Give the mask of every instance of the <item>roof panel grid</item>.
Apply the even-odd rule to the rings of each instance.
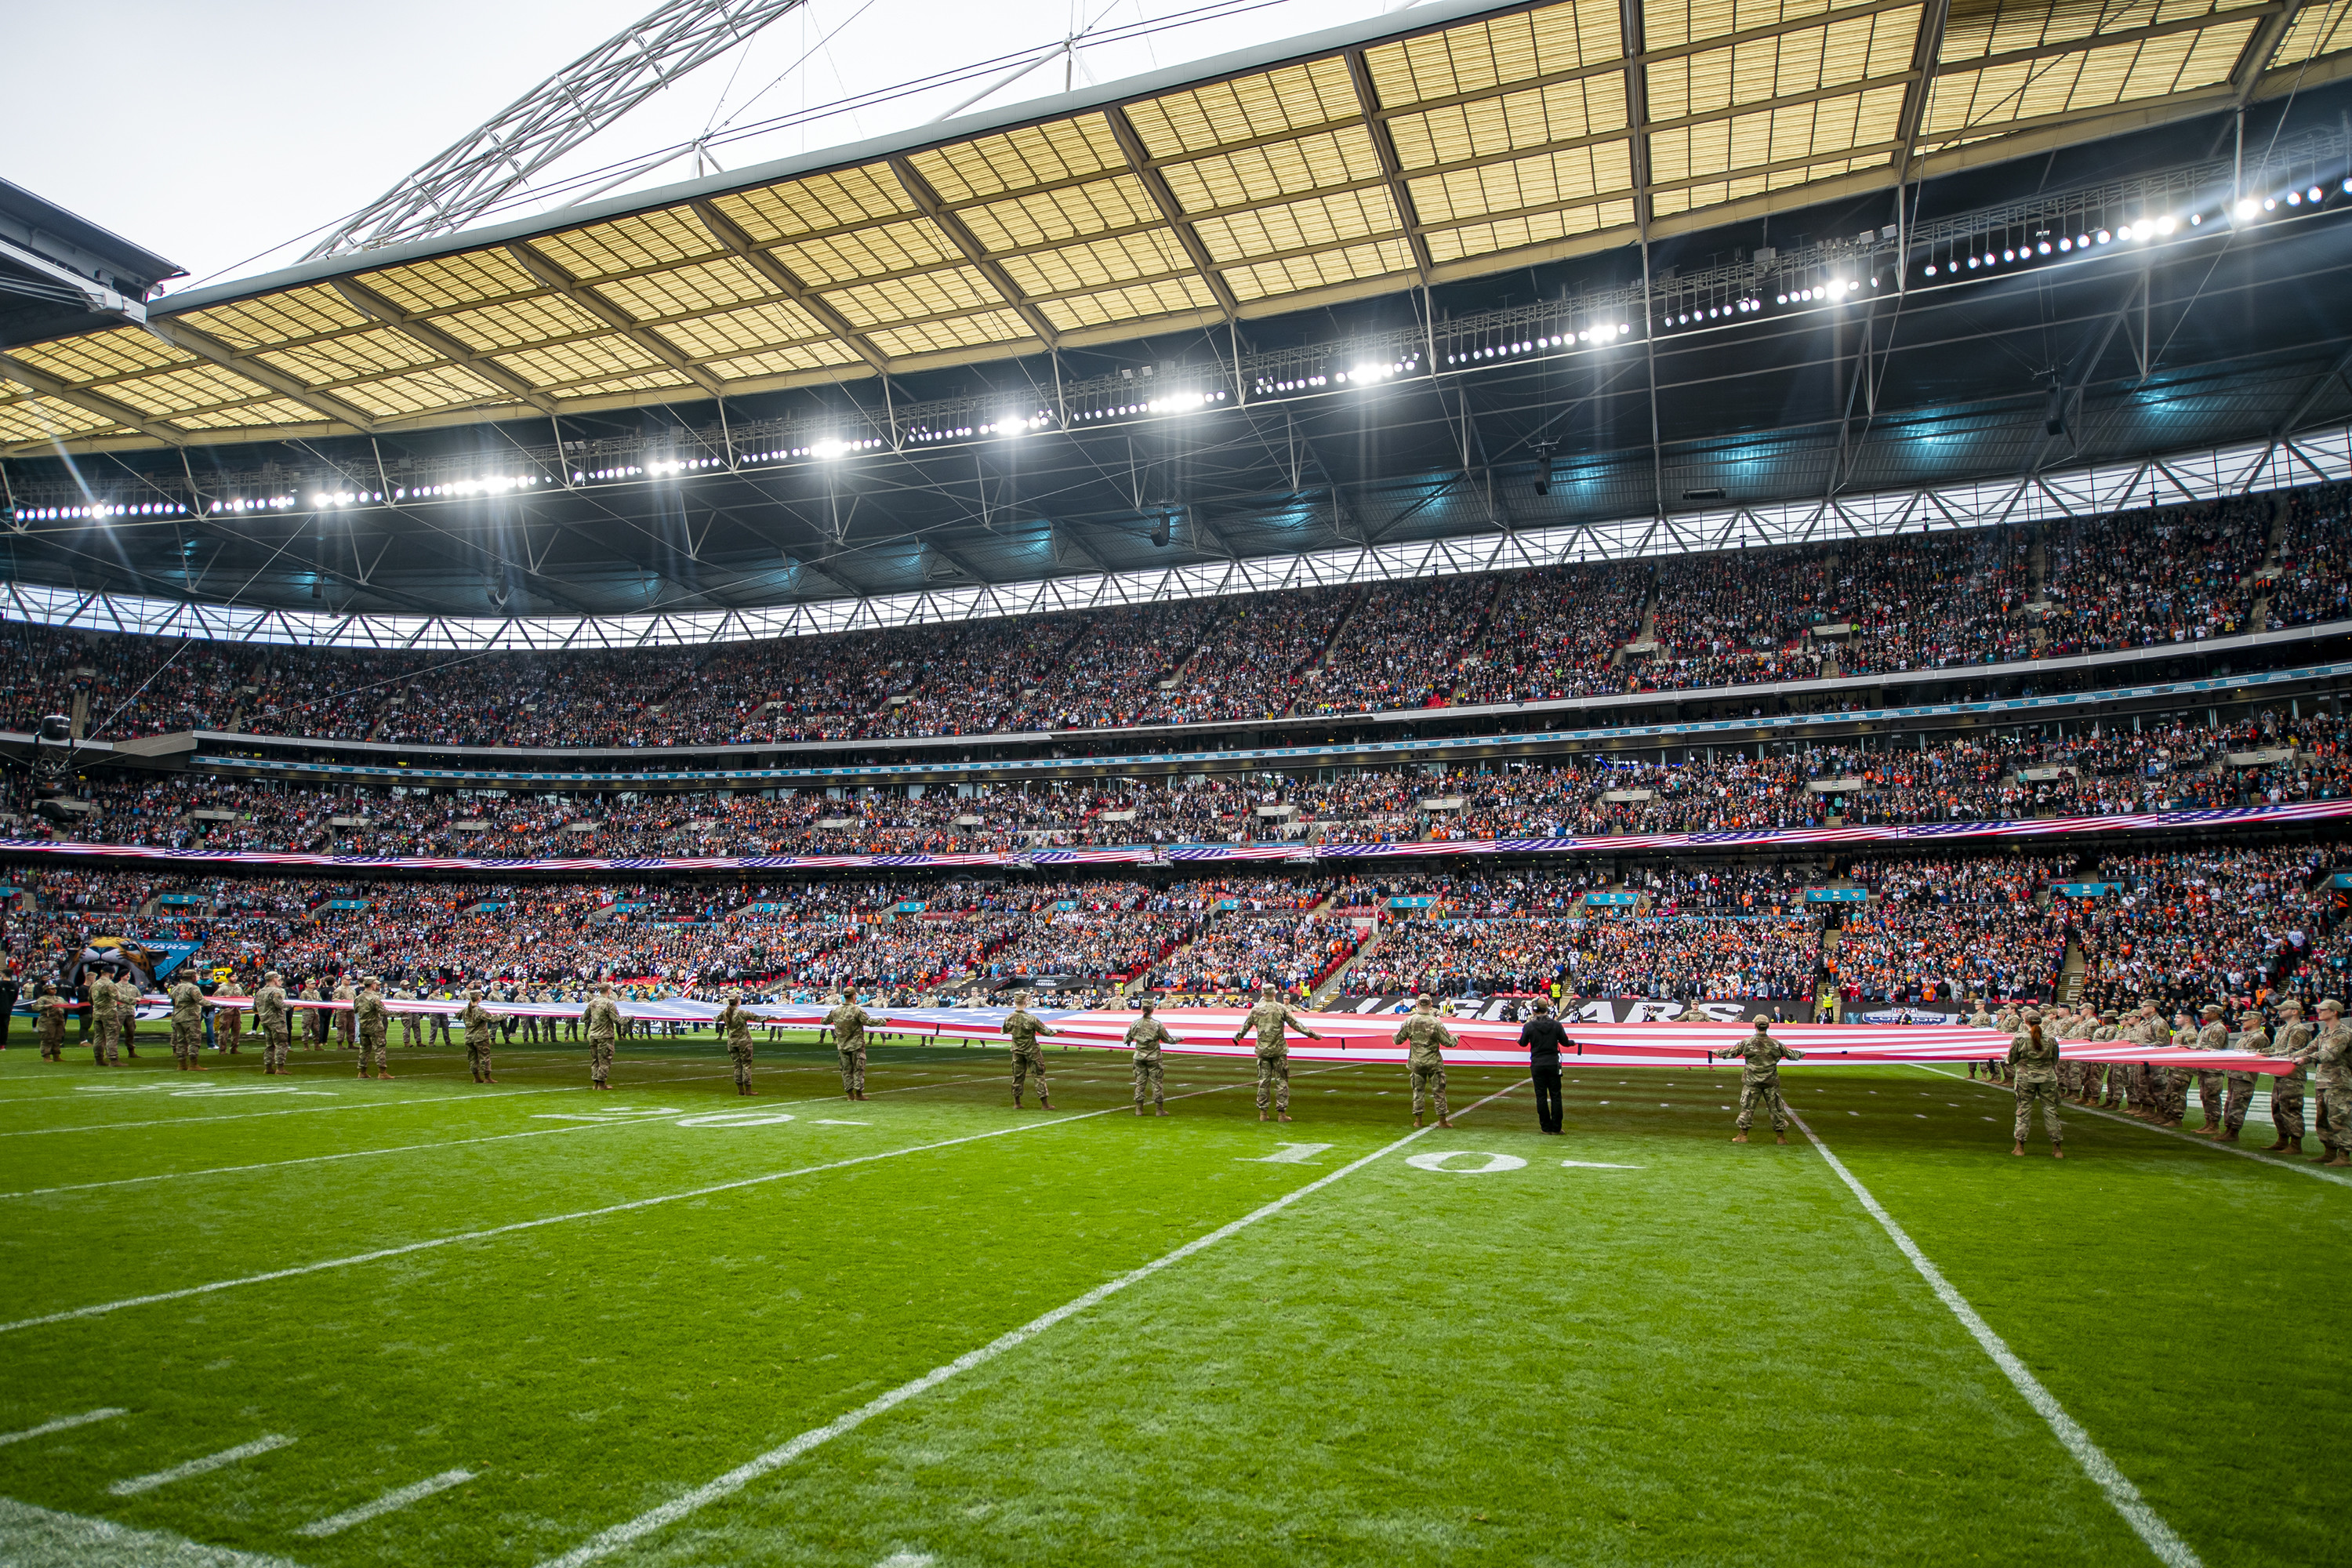
[[[998,263],[1016,288],[1031,298],[1092,290],[1192,269],[1190,259],[1171,229],[1159,228],[1055,250],[1003,258]]]
[[[2296,64],[2352,48],[2352,0],[2332,0],[2326,5],[2305,4],[2294,16],[2273,58],[2273,67]]]
[[[475,306],[489,300],[540,292],[545,286],[502,249],[488,248],[434,258],[360,274],[357,281],[410,313],[421,313]]]
[[[1823,25],[1654,62],[1644,68],[1648,107],[1653,121],[1664,121],[1890,78],[1908,72],[1916,46],[1921,10],[1908,6],[1834,20]]]
[[[192,326],[235,350],[251,350],[371,325],[371,321],[328,285],[320,284],[190,313],[185,319]]]
[[[1837,11],[1877,5],[1881,0],[1643,0],[1643,47],[1650,52],[1676,49],[1732,35],[1785,26],[1834,15]]]
[[[104,395],[143,414],[174,418],[194,411],[230,408],[254,401],[265,389],[230,371],[205,362],[196,362],[161,373],[105,384]],[[302,422],[315,422],[319,417],[313,411],[302,409]]]
[[[918,173],[943,202],[952,205],[1002,196],[1008,194],[1128,168],[1128,163],[1105,116],[1090,114],[1011,131],[913,154],[910,160]]]
[[[406,334],[381,327],[368,331],[350,332],[296,343],[281,350],[255,353],[254,359],[313,386],[329,387],[347,381],[371,379],[438,363],[445,358]]]
[[[641,372],[667,371],[670,368],[650,352],[623,335],[607,335],[505,351],[497,356],[499,363],[537,387],[554,389],[582,382]],[[677,384],[691,384],[684,376],[675,376]]]
[[[1129,106],[1125,112],[1150,155],[1156,161],[1176,160],[1224,146],[1351,119],[1360,114],[1361,106],[1344,59],[1326,58],[1256,75],[1201,86]]]
[[[1524,216],[1466,224],[1462,226],[1428,231],[1423,237],[1433,261],[1445,262],[1509,251],[1633,225],[1636,215],[1630,195],[1618,199],[1561,208]]]
[[[121,327],[47,343],[25,345],[8,351],[9,354],[26,364],[83,386],[198,363],[194,355],[137,328]]]
[[[961,210],[956,216],[979,244],[993,256],[1049,247],[1103,233],[1163,223],[1166,219],[1139,178],[1131,174]]]
[[[1201,221],[1192,226],[1212,260],[1221,264],[1338,245],[1402,232],[1402,226],[1391,191],[1384,187],[1349,192]]]
[[[736,356],[750,351],[801,345],[832,338],[832,333],[805,310],[787,301],[775,301],[730,311],[716,312],[660,322],[661,335],[694,360]]]
[[[611,397],[630,398],[642,394],[685,391],[693,387],[694,384],[681,373],[672,371],[663,366],[646,374],[635,375],[619,375],[560,384],[548,383],[549,389],[576,399]]]
[[[378,419],[395,419],[469,408],[499,408],[519,406],[519,400],[510,393],[495,386],[462,365],[446,365],[424,368],[405,374],[336,385],[335,395]]]
[[[961,317],[933,320],[879,329],[867,335],[887,354],[909,356],[996,345],[1037,342],[1028,326],[1014,311],[1004,310]]]
[[[1630,145],[1622,141],[1611,141],[1582,148],[1408,181],[1408,187],[1416,214],[1424,226],[1553,207],[1604,194],[1630,193],[1633,183]]]
[[[12,396],[0,390],[0,444],[41,443],[55,438],[88,437],[122,432],[127,428],[102,416],[61,401],[32,393]]]
[[[911,215],[919,209],[886,163],[878,163],[712,197],[712,205],[756,243],[765,245],[794,237],[841,229]]]
[[[530,245],[572,277],[584,281],[670,267],[718,254],[721,248],[689,208],[677,207],[640,214],[533,239]]]
[[[1390,118],[1386,123],[1401,167],[1408,172],[1509,154],[1549,144],[1623,131],[1628,126],[1623,73],[1614,72]]]
[[[1109,290],[1037,301],[1037,309],[1057,331],[1072,331],[1113,325],[1123,321],[1188,315],[1216,309],[1216,299],[1199,274],[1187,274]]]
[[[173,422],[190,430],[224,430],[282,426],[322,428],[329,423],[322,416],[297,402],[281,398],[264,399],[184,412],[175,415]]]
[[[2202,30],[2167,35],[2046,58],[2011,60],[1938,78],[1932,87],[1922,139],[1944,140],[2057,116],[2225,84],[2257,21],[2221,22]]]
[[[1238,207],[1354,184],[1379,182],[1384,174],[1369,131],[1360,124],[1292,140],[1261,144],[1238,152],[1166,166],[1160,172],[1170,191],[1187,214]]]
[[[635,320],[649,321],[730,308],[774,297],[777,288],[741,258],[729,255],[657,273],[597,283],[595,292]]]
[[[1223,268],[1222,275],[1237,300],[1253,301],[1285,293],[1299,292],[1392,275],[1411,276],[1414,263],[1405,240],[1398,238],[1339,248],[1320,248],[1308,253],[1263,262]]]
[[[1881,161],[1893,146],[1905,93],[1903,86],[1894,86],[1659,132],[1649,137],[1653,178],[1662,187],[1775,165],[1820,161],[1851,149],[1866,153],[1864,162]],[[1690,201],[1675,210],[1706,204]]]
[[[727,382],[775,378],[858,363],[858,356],[845,345],[829,339],[818,342],[787,346],[722,359],[703,361],[703,369]]]
[[[2220,13],[2226,8],[2224,0],[1966,0],[1948,8],[1938,58],[1942,64],[1960,63],[2034,49]]]
[[[483,308],[447,314],[436,319],[435,325],[478,350],[494,353],[537,343],[612,334],[610,326],[581,305],[551,291],[533,298],[514,299]]]
[[[1366,66],[1381,103],[1390,109],[1490,91],[1500,86],[1602,65],[1622,58],[1623,48],[1619,0],[1573,0],[1565,4],[1481,21],[1366,49]]]
[[[957,314],[981,309],[1002,307],[1007,303],[975,268],[966,265],[869,284],[856,285],[828,293],[825,300],[854,326],[865,327]]]
[[[961,253],[938,225],[925,216],[802,242],[775,246],[770,253],[804,283],[816,289],[931,268],[964,259]]]

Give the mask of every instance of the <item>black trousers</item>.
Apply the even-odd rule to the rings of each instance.
[[[1560,1132],[1562,1125],[1562,1075],[1559,1064],[1537,1062],[1530,1065],[1530,1077],[1536,1091],[1538,1111],[1541,1131],[1547,1133]]]

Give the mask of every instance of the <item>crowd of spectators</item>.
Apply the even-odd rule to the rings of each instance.
[[[2053,995],[2067,959],[2068,928],[2064,909],[2053,906],[2048,885],[2066,873],[2068,861],[2050,857],[2000,856],[1969,859],[1872,859],[1850,867],[1852,880],[1873,894],[1871,903],[1845,921],[1829,967],[1847,1007],[1957,1003],[1975,998],[2046,999]]]
[[[2018,526],[1606,563],[706,647],[521,653],[369,651],[190,641],[7,625],[0,628],[0,708],[13,725],[82,705],[86,734],[112,739],[200,728],[431,746],[643,747],[1088,729],[1531,700],[1945,668],[2179,642],[2352,615],[2352,487],[2330,486],[2063,521],[2044,527],[2042,599],[2032,600],[2032,535]]]
[[[1226,995],[1245,993],[1254,986],[1273,984],[1292,996],[1304,996],[1359,947],[1361,934],[1354,921],[1326,920],[1312,914],[1276,915],[1226,913],[1213,916],[1193,939],[1153,965],[1150,984],[1159,991],[1183,995]]]
[[[2280,986],[2306,991],[2322,976],[2332,978],[2334,952],[2320,951],[2314,935],[2333,920],[2326,905],[2333,890],[2313,885],[2336,861],[2332,846],[2305,845],[2294,847],[2192,851],[2170,855],[2108,856],[2073,879],[2111,890],[2067,901],[2084,963],[2084,996],[2098,1006],[2131,1007],[2143,996],[2158,1000],[2168,1011],[2185,1002],[2215,997],[2258,999]]]
[[[1694,1000],[1751,997],[1810,997],[1821,953],[1821,921],[1809,916],[1595,915],[1590,918],[1415,919],[1397,921],[1384,929],[1379,949],[1359,960],[1345,980],[1349,993],[1366,995],[1426,992],[1444,995],[1543,993],[1556,982],[1572,994]]]

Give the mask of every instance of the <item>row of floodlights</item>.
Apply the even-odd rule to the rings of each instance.
[[[100,503],[81,506],[14,509],[10,514],[13,521],[20,522],[73,520],[101,520],[120,517],[181,516],[189,515],[187,508],[177,502],[149,502],[130,504]]]
[[[1094,421],[1146,415],[1196,412],[1228,401],[1230,394],[1223,388],[1205,392],[1174,394],[1145,401],[1087,410],[1076,416],[1080,421]]]
[[[1569,334],[1564,333],[1467,350],[1447,355],[1447,363],[1464,363],[1505,358],[1582,343],[1601,344],[1630,334],[1630,322],[1612,325],[1605,324]]]
[[[1941,266],[1931,262],[1923,268],[1926,276],[1934,277],[2032,260],[2036,258],[2095,248],[2123,242],[2143,242],[2178,233],[2181,222],[2168,215],[2152,219],[2143,218],[2113,230],[2103,228],[2053,238],[2043,236],[2032,242],[1948,258]],[[2282,205],[2293,208],[2323,205],[2328,194],[2320,184],[2315,184],[2261,198],[2245,197],[2212,216],[2217,222],[2232,216],[2241,224],[2257,221],[2263,214],[2274,212]],[[2189,227],[2201,227],[2208,218],[2203,212],[2195,212],[2187,218]],[[2352,177],[2346,177],[2339,184],[2340,193],[2352,195]]]
[[[535,486],[544,481],[541,475],[500,476],[433,485],[394,488],[389,492],[364,489],[313,492],[309,499],[314,510],[345,506],[375,504],[449,497],[498,494]]]

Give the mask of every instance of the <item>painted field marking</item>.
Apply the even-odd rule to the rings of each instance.
[[[0,1447],[122,1415],[128,1412],[121,1407],[106,1407],[79,1415],[58,1418],[33,1427],[8,1434],[0,1434]]]
[[[1635,1165],[1570,1160],[1564,1160],[1559,1163],[1563,1168],[1606,1170],[1639,1170],[1646,1167]]]
[[[2158,1560],[2171,1568],[2200,1568],[2200,1559],[2146,1501],[2138,1490],[1925,1255],[1917,1246],[1801,1117],[1791,1111],[1792,1118],[1830,1167],[1884,1230],[1937,1296],[2045,1423],[2069,1454]]]
[[[2156,1126],[2099,1107],[2087,1107],[2071,1103],[2065,1108],[2071,1111],[2082,1111],[2116,1122],[2179,1140],[2192,1146],[2252,1160],[2266,1165],[2292,1171],[2339,1185],[2352,1186],[2352,1177],[2338,1171],[2325,1169],[2298,1159],[2284,1158],[2231,1143],[2221,1143],[2175,1128]],[[1977,1080],[1969,1080],[1974,1085],[2013,1098],[2013,1092]],[[1917,1063],[1908,1064],[1942,1076],[1959,1078],[1936,1068]]]
[[[287,1560],[199,1543],[165,1532],[136,1530],[103,1520],[42,1509],[10,1499],[0,1498],[0,1561],[7,1563],[100,1565],[110,1568],[299,1568]]]
[[[635,1211],[915,1153],[939,1150],[1128,1111],[1130,1107],[1122,1105],[894,1150],[879,1152],[623,1203],[417,1241],[355,1255],[88,1306],[0,1324],[0,1334],[110,1314],[121,1310],[190,1299],[226,1290],[360,1265],[574,1221]],[[1240,1079],[1172,1098],[1187,1098],[1251,1086]]]
[[[944,1364],[881,1394],[829,1423],[809,1430],[663,1505],[604,1531],[561,1556],[548,1561],[541,1568],[581,1568],[619,1551],[779,1469],[805,1454],[934,1387],[988,1363],[1118,1293],[1248,1228],[1437,1130],[1433,1127],[1415,1129],[1400,1139],[1297,1188],[1123,1275],[1118,1277]],[[1510,1092],[1516,1084],[1496,1091],[1461,1112],[1465,1115]],[[1240,1082],[1224,1087],[1253,1087]]]
[[[111,1482],[107,1489],[113,1497],[134,1496],[186,1479],[202,1475],[290,1445],[297,1439],[284,1435],[268,1434],[260,1438],[160,1471]]]
[[[309,1538],[326,1538],[473,1479],[476,1473],[462,1468],[449,1470],[386,1493],[370,1502],[346,1511],[299,1527],[297,1533]]]
[[[0,1131],[0,1138],[77,1133],[163,1126],[182,1126],[237,1120],[349,1110],[489,1103],[497,1100],[548,1093],[578,1092],[575,1085],[546,1088],[505,1089],[490,1095],[454,1095],[392,1100],[364,1100],[325,1107],[305,1107],[277,1110],[230,1113],[217,1116],[194,1116],[125,1122]]]
[[[1405,1163],[1422,1170],[1443,1173],[1475,1174],[1507,1172],[1525,1168],[1526,1159],[1504,1153],[1475,1151],[1457,1150],[1426,1152],[1409,1156]],[[1469,1166],[1455,1166],[1447,1163],[1461,1158],[1482,1159],[1484,1163]]]
[[[685,1128],[736,1128],[782,1124],[798,1120],[792,1112],[764,1110],[719,1111],[677,1118],[674,1125]]]
[[[871,1124],[866,1121],[834,1119],[817,1119],[813,1121],[811,1125],[866,1127]]]
[[[1246,1163],[1291,1163],[1296,1164],[1312,1163],[1315,1156],[1337,1145],[1328,1143],[1280,1142],[1276,1145],[1276,1152],[1265,1156],[1236,1157]]]

